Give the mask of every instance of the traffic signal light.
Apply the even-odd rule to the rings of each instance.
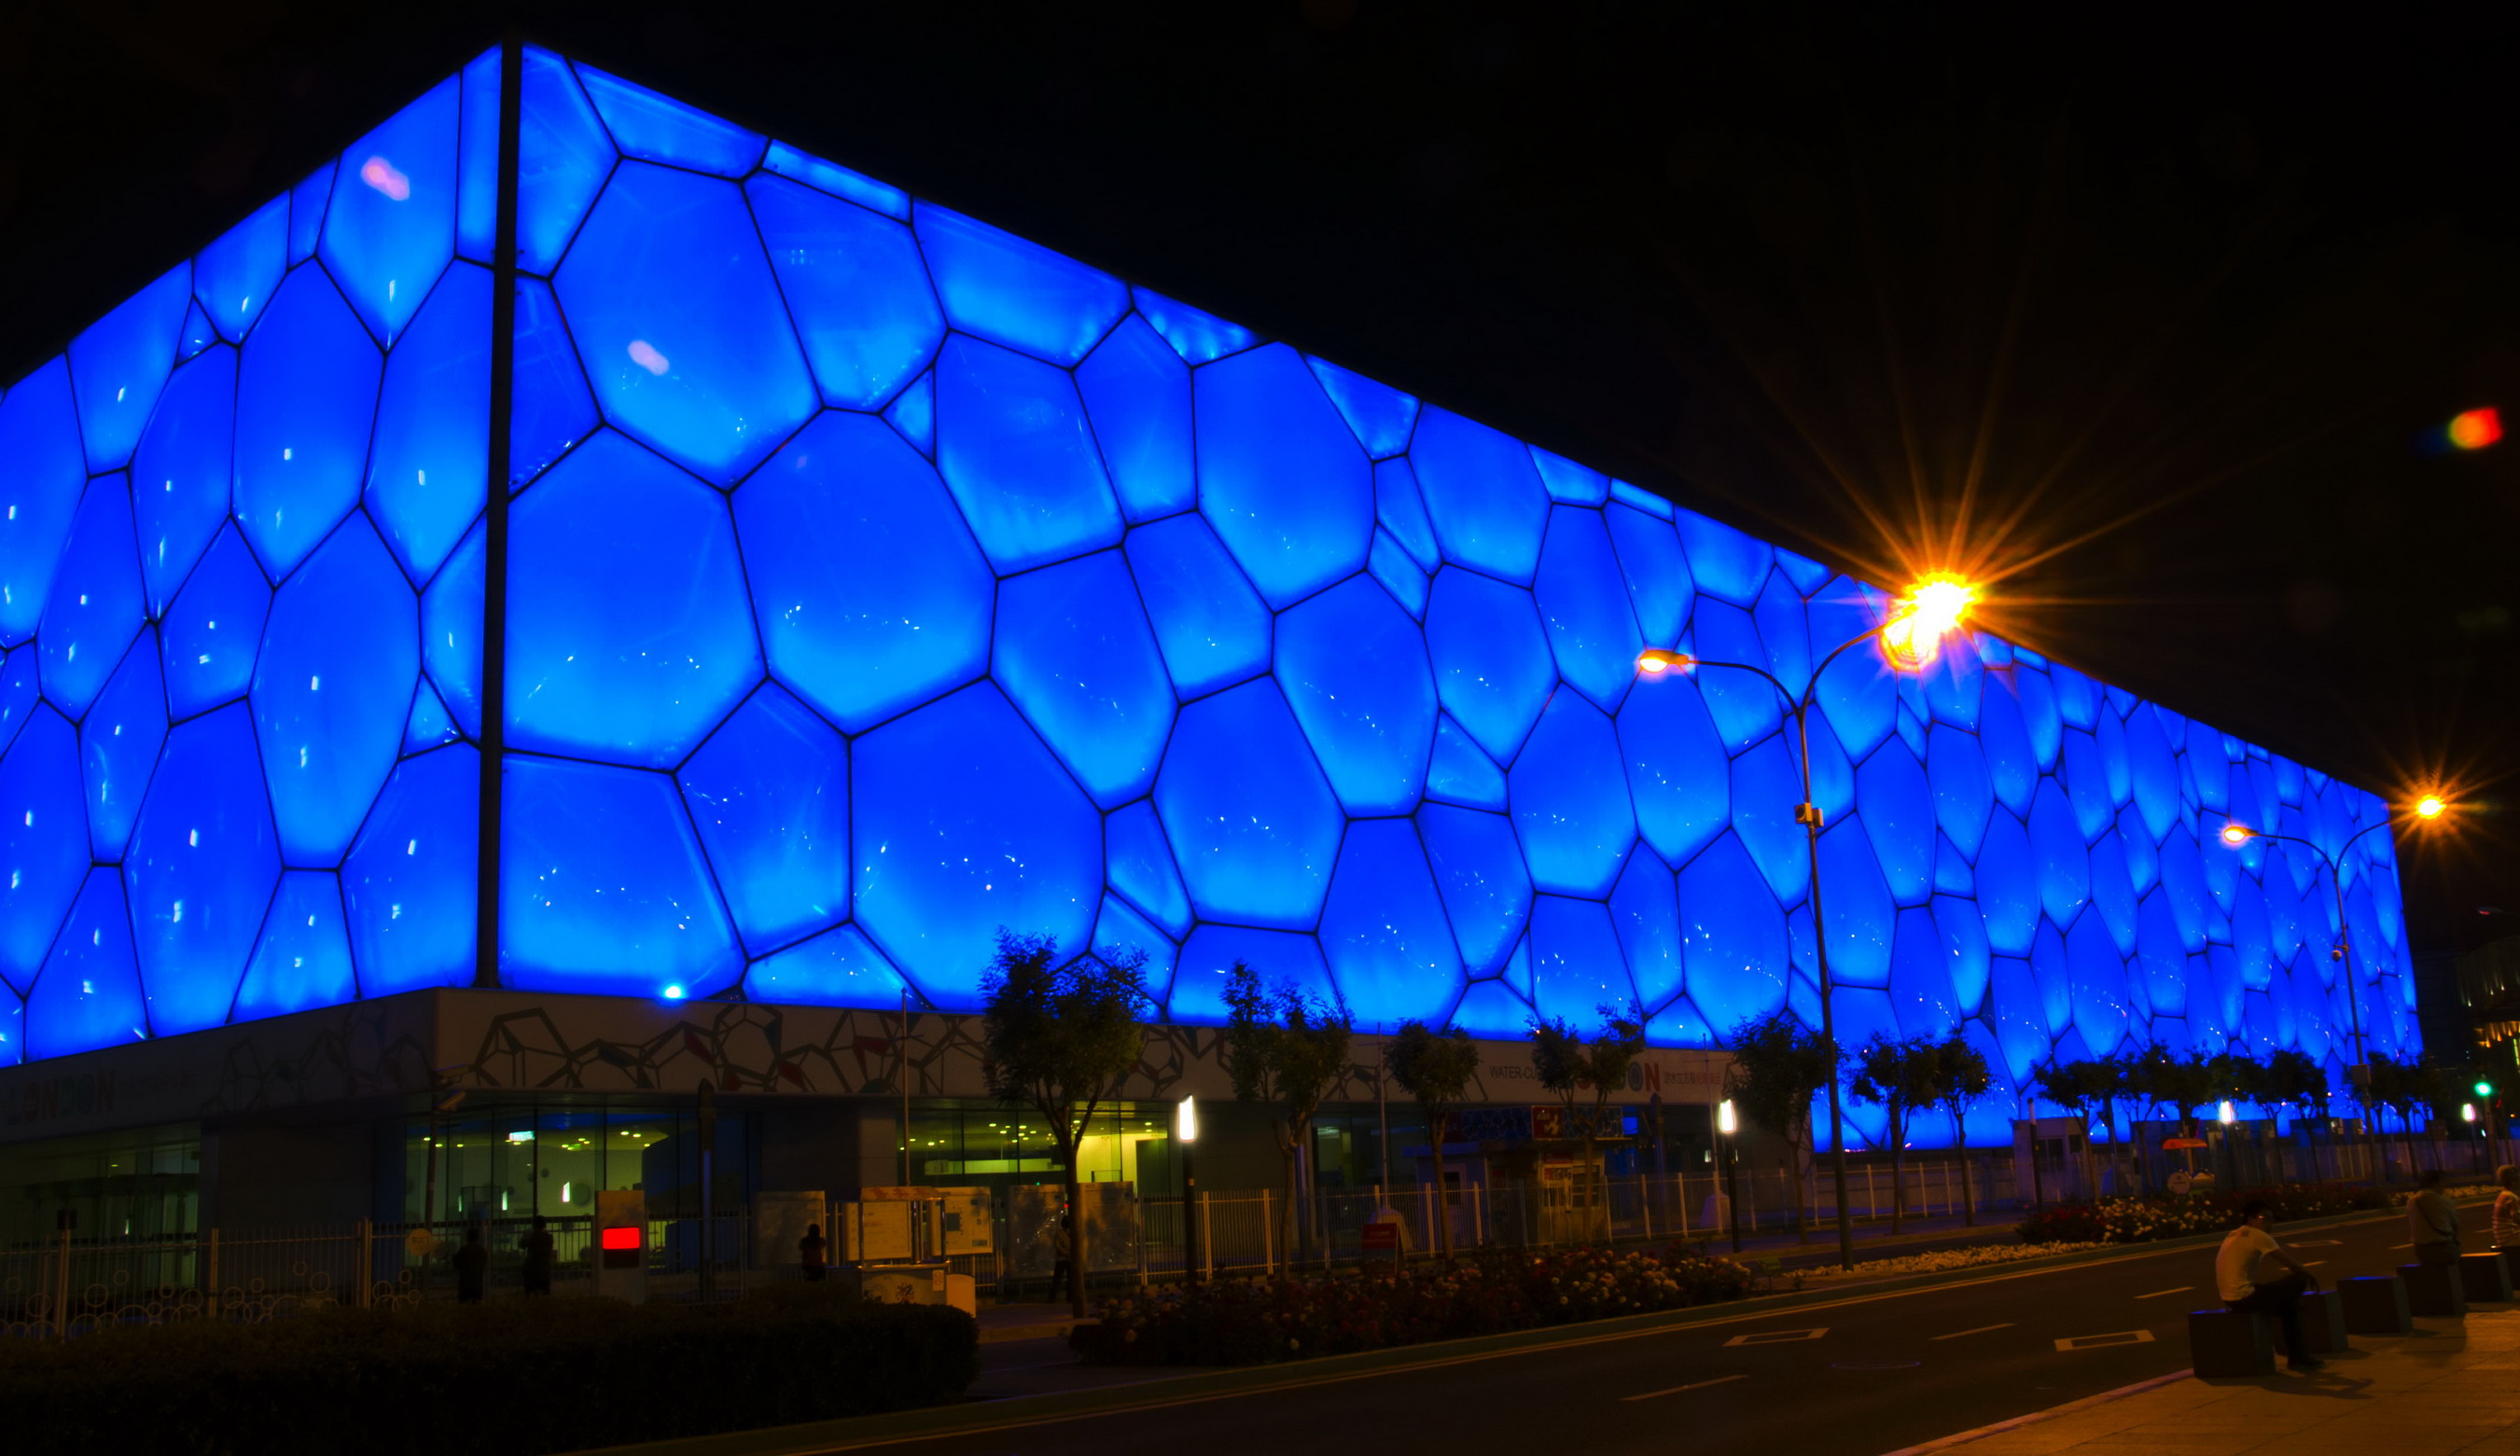
[[[2493,1084],[2490,1081],[2480,1080],[2474,1083],[2474,1093],[2481,1098],[2490,1098],[2494,1095],[2495,1089]]]

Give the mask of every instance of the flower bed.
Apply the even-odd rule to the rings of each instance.
[[[2226,1230],[2235,1224],[2240,1207],[2251,1199],[2269,1202],[2278,1222],[2359,1211],[2387,1209],[2401,1202],[2401,1194],[2369,1185],[2329,1182],[2176,1195],[2107,1198],[2092,1204],[2061,1204],[2023,1218],[2018,1230],[2024,1244],[2130,1244]]]
[[[1444,1261],[1417,1262],[1398,1272],[1355,1272],[1273,1280],[1229,1280],[1127,1296],[1102,1304],[1098,1323],[1080,1326],[1069,1336],[1071,1346],[1090,1362],[1104,1364],[1252,1364],[1489,1334],[1740,1299],[1750,1293],[1757,1277],[1749,1267],[1732,1258],[1702,1257],[1677,1247],[1655,1254],[1582,1247],[1539,1253],[1482,1251]]]
[[[1798,1272],[1811,1280],[1870,1278],[1917,1273],[1941,1272],[2015,1261],[2107,1247],[2103,1242],[2056,1242],[2035,1244],[2019,1243],[1986,1244],[1860,1261],[1851,1272],[1829,1267]]]

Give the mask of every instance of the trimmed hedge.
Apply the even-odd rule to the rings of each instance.
[[[2251,1199],[2269,1202],[2277,1222],[2396,1206],[2400,1196],[2368,1184],[2324,1182],[2173,1195],[2110,1198],[2092,1203],[2061,1204],[2031,1214],[2018,1225],[2024,1243],[2137,1243],[2226,1230],[2236,1224],[2239,1208]]]
[[[468,1306],[433,1303],[396,1311],[328,1308],[266,1324],[240,1326],[201,1322],[102,1332],[68,1342],[0,1342],[0,1398],[13,1450],[66,1451],[133,1444],[202,1456],[326,1456],[348,1449],[393,1456],[526,1456],[903,1409],[955,1400],[978,1374],[977,1328],[970,1316],[947,1307],[855,1302],[836,1292],[798,1286],[717,1305],[628,1304],[595,1298],[517,1300]]]

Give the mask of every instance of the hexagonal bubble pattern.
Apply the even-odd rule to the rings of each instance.
[[[2362,792],[2002,641],[1972,636],[1913,679],[1863,646],[1888,596],[1594,469],[628,83],[529,48],[521,81],[509,607],[512,745],[613,762],[512,761],[504,952],[515,984],[820,1003],[971,1007],[998,927],[1057,935],[1070,949],[1138,946],[1174,1020],[1218,1021],[1224,971],[1239,957],[1379,1027],[1416,1016],[1518,1039],[1533,1016],[1637,995],[1658,1042],[1699,1045],[1777,1006],[1816,1017],[1800,752],[1773,688],[1732,668],[1638,681],[1641,645],[1751,664],[1800,691],[1817,654],[1855,640],[1811,692],[1810,756],[1840,1032],[1968,1036],[2015,1081],[2038,1064],[2158,1039],[2340,1057],[2358,1020],[2375,1048],[2414,1052],[2393,848],[2366,838],[2347,865],[2353,975],[2331,963],[2333,898],[2317,856],[2215,841],[2225,815],[2336,847],[2386,813]],[[480,687],[486,573],[487,348],[496,56],[422,98],[117,308],[0,400],[0,1061],[472,979]]]

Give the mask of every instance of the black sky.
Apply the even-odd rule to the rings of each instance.
[[[2520,926],[2520,875],[2491,801],[2512,790],[2520,439],[2469,456],[2422,453],[2416,441],[2460,409],[2500,404],[2520,433],[2520,228],[2510,11],[1888,6],[1282,3],[1262,5],[289,4],[279,0],[93,1],[0,10],[0,378],[17,376],[115,302],[520,22],[530,36],[1199,304],[1884,582],[1948,555],[2006,572],[1991,626],[2176,708],[2382,792],[2446,768],[2479,805],[2452,843],[2409,853],[2406,887],[2421,949],[2450,949]]]

